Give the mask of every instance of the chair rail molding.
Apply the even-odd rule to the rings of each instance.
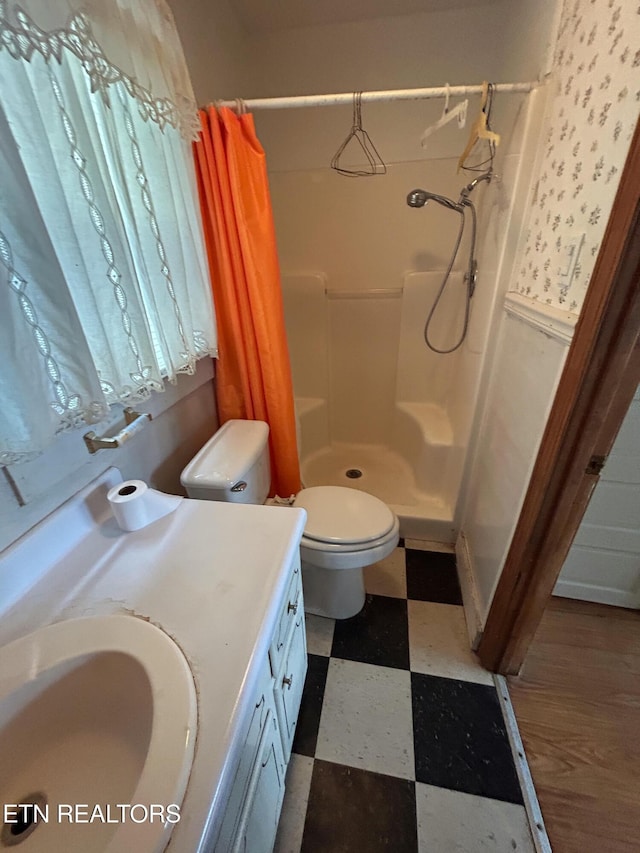
[[[578,315],[527,297],[516,292],[511,291],[505,295],[504,308],[507,313],[516,318],[539,330],[545,334],[568,345],[571,343]]]

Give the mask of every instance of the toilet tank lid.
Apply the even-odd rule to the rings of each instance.
[[[200,488],[227,489],[245,477],[250,469],[265,449],[268,441],[269,427],[265,422],[246,420],[228,420],[201,449],[181,473],[181,482],[185,487],[196,486]]]
[[[318,486],[304,489],[298,493],[293,506],[307,509],[307,522],[304,533],[307,538],[338,544],[358,544],[385,536],[395,524],[395,515],[384,502],[372,495],[352,488],[337,486]]]

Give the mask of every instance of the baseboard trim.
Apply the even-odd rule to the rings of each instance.
[[[521,789],[532,838],[536,853],[553,853],[543,818],[515,715],[509,694],[507,681],[503,676],[494,674],[494,680],[510,744]]]
[[[478,648],[482,635],[483,625],[480,616],[480,611],[472,564],[466,538],[462,532],[458,535],[455,545],[456,560],[463,601],[463,606],[471,647],[474,651]]]

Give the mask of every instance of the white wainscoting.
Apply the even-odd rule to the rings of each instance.
[[[544,304],[510,292],[506,297],[487,391],[464,497],[465,501],[456,552],[464,557],[466,597],[465,608],[470,610],[469,620],[472,627],[479,620],[483,626],[498,581],[521,509],[568,349],[573,318],[570,314],[558,318],[558,311],[548,311]]]

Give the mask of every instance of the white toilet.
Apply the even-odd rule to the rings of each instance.
[[[301,543],[301,553],[305,608],[310,613],[341,619],[353,616],[362,609],[365,599],[363,568],[389,555],[397,546],[399,538],[399,521],[387,505],[373,496],[357,490],[338,486],[318,486],[301,490],[292,505],[307,510],[307,522]],[[190,498],[254,504],[266,502],[270,483],[270,467],[268,447],[269,425],[260,421],[230,420],[208,441],[182,472],[181,481]]]

